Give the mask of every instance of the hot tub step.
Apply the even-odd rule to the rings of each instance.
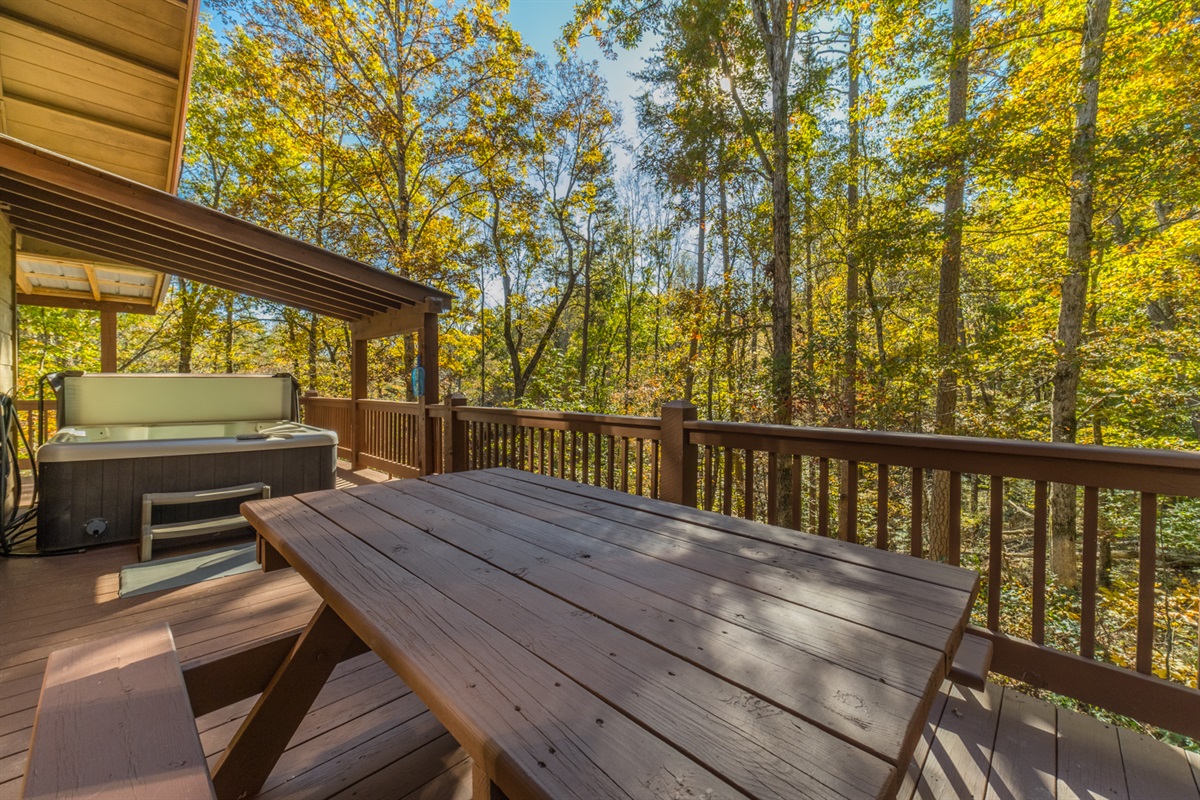
[[[175,505],[208,502],[219,499],[256,496],[265,498],[270,497],[270,487],[262,482],[237,486],[187,492],[151,493],[143,494],[142,532],[139,555],[140,562],[150,560],[154,540],[196,536],[218,533],[245,527],[249,524],[241,514],[179,522],[152,524],[154,506]]]

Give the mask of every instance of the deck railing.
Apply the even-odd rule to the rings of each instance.
[[[1171,591],[1173,574],[1160,555],[1165,520],[1182,500],[1200,498],[1200,454],[973,438],[700,421],[690,403],[668,403],[658,418],[474,407],[456,395],[440,406],[357,401],[359,427],[351,426],[350,401],[310,397],[304,400],[306,419],[335,429],[358,450],[358,463],[400,475],[509,466],[771,523],[927,558],[932,509],[927,494],[937,473],[949,492],[944,526],[946,561],[978,569],[984,582],[972,631],[994,641],[993,672],[1194,738],[1200,738],[1200,608],[1179,606]],[[1081,501],[1078,555],[1082,566],[1077,588],[1059,589],[1048,575],[1050,486],[1074,486]],[[1109,553],[1123,545],[1134,567],[1117,576],[1115,590],[1105,586]],[[1108,643],[1116,632],[1098,624],[1100,603],[1133,645],[1128,656]],[[1129,593],[1137,599],[1126,612],[1118,606]],[[422,437],[437,437],[431,448]]]

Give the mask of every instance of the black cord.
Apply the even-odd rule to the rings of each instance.
[[[6,498],[10,474],[12,478],[14,503],[11,511],[0,525],[0,556],[11,557],[39,555],[31,553],[21,554],[13,552],[15,548],[33,539],[36,534],[36,528],[30,528],[37,515],[38,476],[36,460],[31,446],[17,414],[15,403],[11,391],[0,396],[0,433],[3,437],[0,448],[4,452],[0,462],[0,498]],[[24,511],[20,511],[20,501],[22,493],[22,481],[18,442],[14,441],[10,431],[14,429],[30,460],[33,483],[30,507]]]

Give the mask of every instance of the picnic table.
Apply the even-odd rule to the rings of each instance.
[[[242,508],[258,533],[264,569],[291,564],[323,598],[323,604],[213,771],[218,797],[239,797],[257,792],[345,648],[364,643],[406,681],[475,761],[475,797],[544,798],[862,798],[894,795],[962,636],[979,581],[970,571],[637,496],[509,469],[490,469],[248,502]]]

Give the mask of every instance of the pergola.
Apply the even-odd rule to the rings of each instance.
[[[16,246],[18,302],[100,310],[102,317],[102,360],[105,371],[115,370],[116,312],[155,313],[159,274],[172,274],[349,322],[353,338],[352,385],[355,398],[367,396],[367,340],[418,331],[420,357],[427,374],[425,402],[438,403],[438,314],[451,306],[451,295],[82,163],[5,136],[0,136],[0,206],[20,238],[55,248],[50,255],[31,256]],[[45,267],[58,267],[61,287],[54,287]]]
[[[104,371],[116,370],[117,313],[155,313],[171,274],[350,322],[353,335],[352,386],[356,397],[366,397],[366,341],[419,330],[421,359],[428,375],[426,400],[437,402],[437,315],[451,304],[451,295],[175,197],[180,178],[185,119],[200,0],[0,0],[0,210],[16,230],[11,255],[18,304],[98,310],[101,318],[101,366]]]

